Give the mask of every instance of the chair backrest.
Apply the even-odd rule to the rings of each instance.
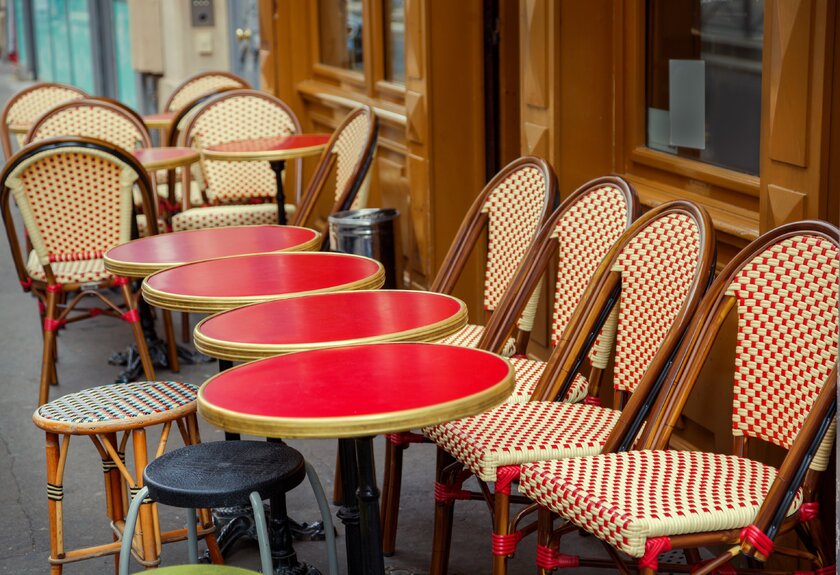
[[[621,407],[628,397],[640,396],[639,402],[654,396],[661,386],[662,376],[714,272],[715,258],[715,235],[711,220],[705,210],[690,202],[676,201],[664,204],[640,217],[615,243],[596,271],[567,326],[566,345],[556,347],[533,396],[537,400],[563,398],[568,391],[580,367],[582,358],[597,344],[597,336],[610,312],[616,320],[613,383],[616,394],[616,407]]]
[[[17,153],[6,165],[0,177],[0,207],[21,282],[26,280],[24,263],[11,214],[9,197],[14,197],[33,247],[50,280],[54,280],[50,267],[50,263],[99,258],[109,249],[132,238],[132,190],[136,185],[140,193],[144,212],[153,213],[154,189],[147,173],[132,155],[111,143],[87,138],[55,138],[34,143]],[[150,234],[157,233],[157,222],[151,217],[147,224]]]
[[[463,220],[437,275],[431,285],[430,290],[442,293],[452,293],[467,261],[485,229],[487,237],[487,253],[484,277],[483,303],[485,310],[491,313],[495,312],[515,273],[528,252],[528,248],[537,232],[544,223],[557,199],[556,175],[546,161],[533,157],[522,157],[505,166],[484,188],[476,198]]]
[[[336,129],[320,158],[318,165],[296,210],[292,225],[305,225],[318,203],[320,195],[329,182],[330,173],[335,175],[335,187],[334,200],[331,213],[347,209],[353,209],[364,206],[359,205],[359,191],[372,163],[378,132],[378,119],[370,107],[363,106],[350,112]]]
[[[763,235],[732,259],[716,280],[699,310],[675,363],[679,368],[670,379],[668,390],[657,402],[657,410],[665,427],[652,428],[642,440],[645,445],[667,445],[669,427],[681,411],[708,356],[708,351],[733,307],[738,318],[733,386],[732,431],[735,438],[757,438],[787,449],[791,448],[831,371],[836,368],[838,349],[838,285],[840,281],[840,231],[826,222],[800,222],[782,226]]]
[[[138,116],[121,105],[105,99],[92,98],[71,101],[57,106],[40,117],[26,135],[26,144],[49,138],[61,136],[77,136],[95,138],[115,144],[127,152],[131,152],[138,148],[152,147],[152,142],[147,128]]]
[[[186,105],[201,97],[214,93],[222,89],[240,88],[247,89],[251,88],[250,84],[242,78],[232,73],[223,71],[211,71],[197,74],[187,79],[174,89],[164,105],[163,110],[169,112],[178,112]]]
[[[638,202],[632,186],[620,177],[608,176],[589,181],[573,192],[549,217],[540,231],[533,248],[534,255],[529,257],[530,267],[520,269],[512,283],[514,287],[499,306],[499,312],[488,326],[486,338],[479,345],[486,349],[497,350],[508,338],[514,322],[539,295],[538,285],[550,261],[557,261],[557,269],[550,332],[552,346],[557,346],[562,339],[570,318],[580,302],[585,290],[597,268],[616,241],[635,220]],[[530,332],[533,322],[527,323],[520,321],[519,332]],[[598,347],[593,347],[591,354],[594,362]]]
[[[182,132],[189,120],[192,114],[196,112],[202,104],[217,95],[240,88],[228,87],[224,87],[202,95],[186,103],[176,112],[171,122],[167,142],[167,146],[176,146],[183,145],[182,138]]]
[[[210,98],[190,117],[183,129],[181,138],[185,145],[200,148],[238,140],[287,135],[301,132],[300,123],[289,106],[279,99],[264,92],[244,89],[227,91]],[[231,162],[202,159],[201,165],[207,198],[213,203],[227,203],[257,198],[275,198],[277,189],[276,177],[268,162]]]
[[[10,98],[0,114],[0,140],[6,160],[12,156],[12,146],[9,128],[14,125],[28,126],[35,122],[41,115],[58,105],[65,102],[87,97],[85,92],[73,86],[55,83],[39,83],[20,91]],[[17,133],[17,142],[19,146],[23,145],[25,133]]]

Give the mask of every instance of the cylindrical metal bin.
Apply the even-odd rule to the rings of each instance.
[[[377,209],[369,208],[337,212],[329,217],[330,248],[334,251],[366,256],[376,259],[383,264],[386,274],[385,288],[392,289],[397,287],[397,239],[395,231],[395,221],[400,213],[395,209]]]

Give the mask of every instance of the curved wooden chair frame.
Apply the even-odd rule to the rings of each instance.
[[[832,225],[821,221],[804,221],[781,226],[761,236],[736,255],[715,280],[696,312],[674,357],[673,367],[654,402],[637,402],[623,411],[616,429],[605,445],[603,453],[640,449],[661,450],[667,449],[672,434],[716,339],[728,316],[737,305],[736,297],[726,292],[744,266],[770,247],[788,238],[806,234],[821,237],[840,247],[840,231]],[[814,458],[836,417],[837,357],[835,363],[797,436],[778,470],[778,474],[752,525],[762,534],[757,538],[772,541],[779,534],[796,529],[810,551],[776,548],[777,552],[811,560],[821,567],[816,573],[834,572],[833,543],[822,528],[818,515],[805,519],[798,513],[785,517],[798,489],[803,488],[804,502],[815,505],[823,469],[814,465]],[[669,537],[673,549],[684,549],[699,560],[699,555],[692,551],[695,547],[727,544],[732,546],[728,551],[701,565],[694,573],[705,575],[722,567],[740,553],[763,562],[767,559],[766,550],[756,545],[752,536],[746,535],[739,529],[688,534]],[[742,435],[733,437],[733,455],[746,457],[748,438]],[[559,533],[552,535],[547,527],[541,527],[540,544],[557,547]],[[541,526],[551,525],[551,511],[540,508]],[[646,410],[650,414],[645,429],[634,443]],[[641,573],[652,574],[655,570],[645,567]]]
[[[626,404],[627,417],[614,428],[611,434],[622,433],[622,427],[645,419],[647,411],[643,409],[658,392],[681,337],[687,328],[714,273],[715,263],[715,233],[711,220],[705,210],[688,201],[675,201],[661,205],[643,215],[630,226],[612,247],[595,272],[564,332],[563,341],[554,348],[531,401],[551,401],[564,396],[617,301],[621,287],[621,272],[612,270],[624,249],[635,236],[657,219],[674,214],[684,214],[696,222],[699,230],[698,264],[684,301],[661,344],[629,400],[624,397],[624,392],[617,392],[617,410]],[[465,492],[457,498],[485,500],[492,511],[494,538],[504,538],[518,530],[521,535],[536,531],[537,523],[517,528],[524,519],[538,508],[527,498],[511,495],[509,489],[496,488],[494,493],[480,480],[481,492]],[[446,572],[449,559],[454,499],[436,500],[431,574],[438,575]],[[437,482],[446,488],[457,489],[472,473],[440,447],[437,462]],[[512,550],[493,554],[493,575],[506,573],[506,562]],[[512,502],[530,505],[511,519],[510,508]],[[484,343],[495,341],[501,334],[490,333]],[[523,283],[528,286],[537,281],[532,279]]]
[[[18,92],[10,98],[0,113],[0,143],[7,162],[11,159],[13,152],[11,138],[8,121],[8,115],[10,111],[19,100],[30,95],[39,90],[59,88],[77,93],[81,99],[89,96],[82,90],[73,86],[59,83],[45,82],[36,84]],[[43,109],[42,113],[48,111]]]
[[[209,71],[198,73],[189,77],[176,87],[167,99],[162,109],[167,112],[172,111],[180,111],[182,108],[178,110],[171,110],[173,100],[177,97],[185,87],[194,82],[208,77],[217,76],[226,77],[240,84],[239,88],[247,89],[251,89],[250,85],[246,80],[235,74],[225,71]],[[218,92],[219,88],[214,88],[191,100],[193,104],[197,99],[201,99]],[[227,90],[234,89],[225,87],[223,90]]]
[[[133,156],[114,144],[91,138],[76,137],[72,138],[53,138],[34,143],[21,150],[11,158],[0,174],[0,213],[4,222],[15,268],[21,286],[27,291],[31,291],[39,301],[44,327],[44,347],[39,397],[39,405],[48,401],[49,385],[57,383],[55,363],[56,329],[65,324],[102,314],[119,318],[131,323],[146,378],[154,380],[154,371],[136,310],[135,299],[127,278],[115,277],[94,283],[59,283],[50,264],[43,265],[46,281],[33,278],[27,273],[26,262],[17,233],[11,211],[12,195],[7,180],[20,164],[42,154],[69,149],[86,149],[113,157],[131,170],[136,176],[135,184],[140,193],[143,211],[154,213],[154,188],[145,169]],[[107,306],[104,310],[80,310],[70,316],[79,302],[86,296],[94,296]],[[102,294],[100,290],[119,287],[125,300],[125,310]],[[151,217],[147,223],[149,235],[158,234],[157,221]],[[63,304],[59,302],[70,292],[79,292],[69,303]]]

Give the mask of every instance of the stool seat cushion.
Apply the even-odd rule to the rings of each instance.
[[[224,565],[177,565],[155,569],[155,575],[254,575],[259,572],[236,567]]]
[[[149,489],[149,495],[153,500],[170,506],[184,508],[216,508],[247,504],[251,492],[256,491],[265,499],[287,492],[301,483],[305,476],[304,459],[298,451],[284,444],[259,441],[220,441],[189,446],[167,453],[151,462],[144,471],[144,483]]]
[[[99,386],[63,396],[39,407],[33,416],[33,420],[37,426],[50,432],[77,434],[92,434],[143,427],[176,419],[194,412],[196,407],[195,401],[198,387],[192,384],[170,381],[149,381]]]

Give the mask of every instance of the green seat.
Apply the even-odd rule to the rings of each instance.
[[[259,572],[236,567],[221,565],[206,565],[201,564],[197,565],[180,565],[162,568],[154,570],[156,575],[252,575]]]

